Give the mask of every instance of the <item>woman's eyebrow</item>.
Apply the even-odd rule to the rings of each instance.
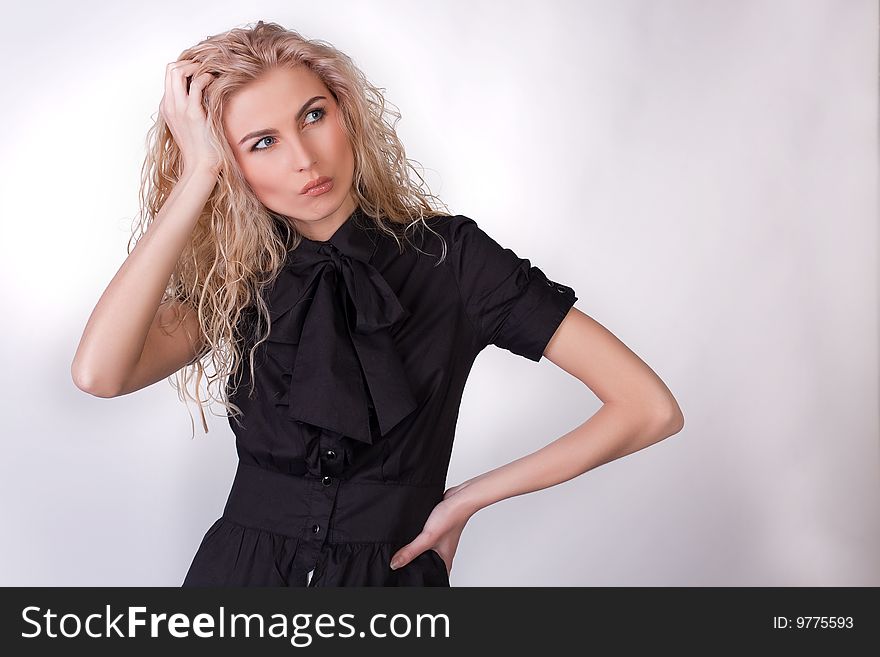
[[[251,132],[247,134],[238,141],[239,145],[250,139],[263,136],[275,132],[275,130],[271,128],[267,128]],[[310,98],[300,109],[296,115],[296,121],[298,121],[306,111],[306,110],[314,101],[327,98],[321,95],[320,95]]]

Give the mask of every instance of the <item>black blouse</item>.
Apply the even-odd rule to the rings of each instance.
[[[448,570],[438,552],[430,549],[398,570],[390,569],[390,556],[420,533],[433,507],[442,500],[463,388],[477,354],[490,343],[536,362],[577,298],[572,288],[549,279],[542,270],[496,242],[471,219],[463,215],[430,217],[425,222],[446,241],[446,258],[438,265],[443,245],[431,230],[410,234],[418,249],[405,242],[402,255],[395,240],[375,227],[359,209],[325,243],[305,239],[290,253],[266,300],[270,310],[271,334],[255,351],[255,393],[250,399],[250,372],[245,360],[238,389],[230,398],[244,414],[229,421],[235,435],[239,464],[223,514],[206,532],[186,576],[183,586],[449,586]]]

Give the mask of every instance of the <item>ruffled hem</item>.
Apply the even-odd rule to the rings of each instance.
[[[427,550],[401,568],[394,570],[389,566],[392,555],[403,545],[383,542],[324,543],[310,581],[307,572],[296,567],[298,539],[243,525],[221,517],[207,531],[194,557],[183,583],[182,587],[258,587],[319,586],[323,587],[352,586],[429,586],[450,587],[449,576],[445,563],[439,553],[432,549]]]

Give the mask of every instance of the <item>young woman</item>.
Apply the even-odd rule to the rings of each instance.
[[[464,525],[476,511],[500,500],[555,485],[674,434],[683,426],[683,415],[669,390],[651,369],[601,325],[573,307],[576,293],[496,242],[469,217],[441,212],[428,201],[436,198],[411,181],[410,163],[386,113],[385,100],[349,57],[325,43],[261,20],[256,26],[207,38],[167,66],[165,89],[141,186],[142,216],[135,245],[91,314],[72,366],[74,381],[83,390],[103,398],[127,394],[177,373],[184,389],[193,372],[203,427],[207,431],[198,388],[210,356],[218,388],[236,439],[239,464],[223,514],[207,531],[183,581],[183,586],[449,586],[449,571]],[[446,490],[445,482],[464,385],[476,355],[490,343],[537,362],[543,356],[579,379],[605,403],[580,427],[536,452]]]

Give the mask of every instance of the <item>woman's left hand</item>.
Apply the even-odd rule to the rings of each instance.
[[[428,549],[436,550],[446,565],[448,575],[451,571],[451,567],[461,534],[467,522],[474,512],[458,500],[453,499],[469,482],[465,482],[445,491],[443,500],[435,506],[428,518],[421,533],[409,543],[398,550],[392,557],[391,564],[396,569],[404,566]]]

